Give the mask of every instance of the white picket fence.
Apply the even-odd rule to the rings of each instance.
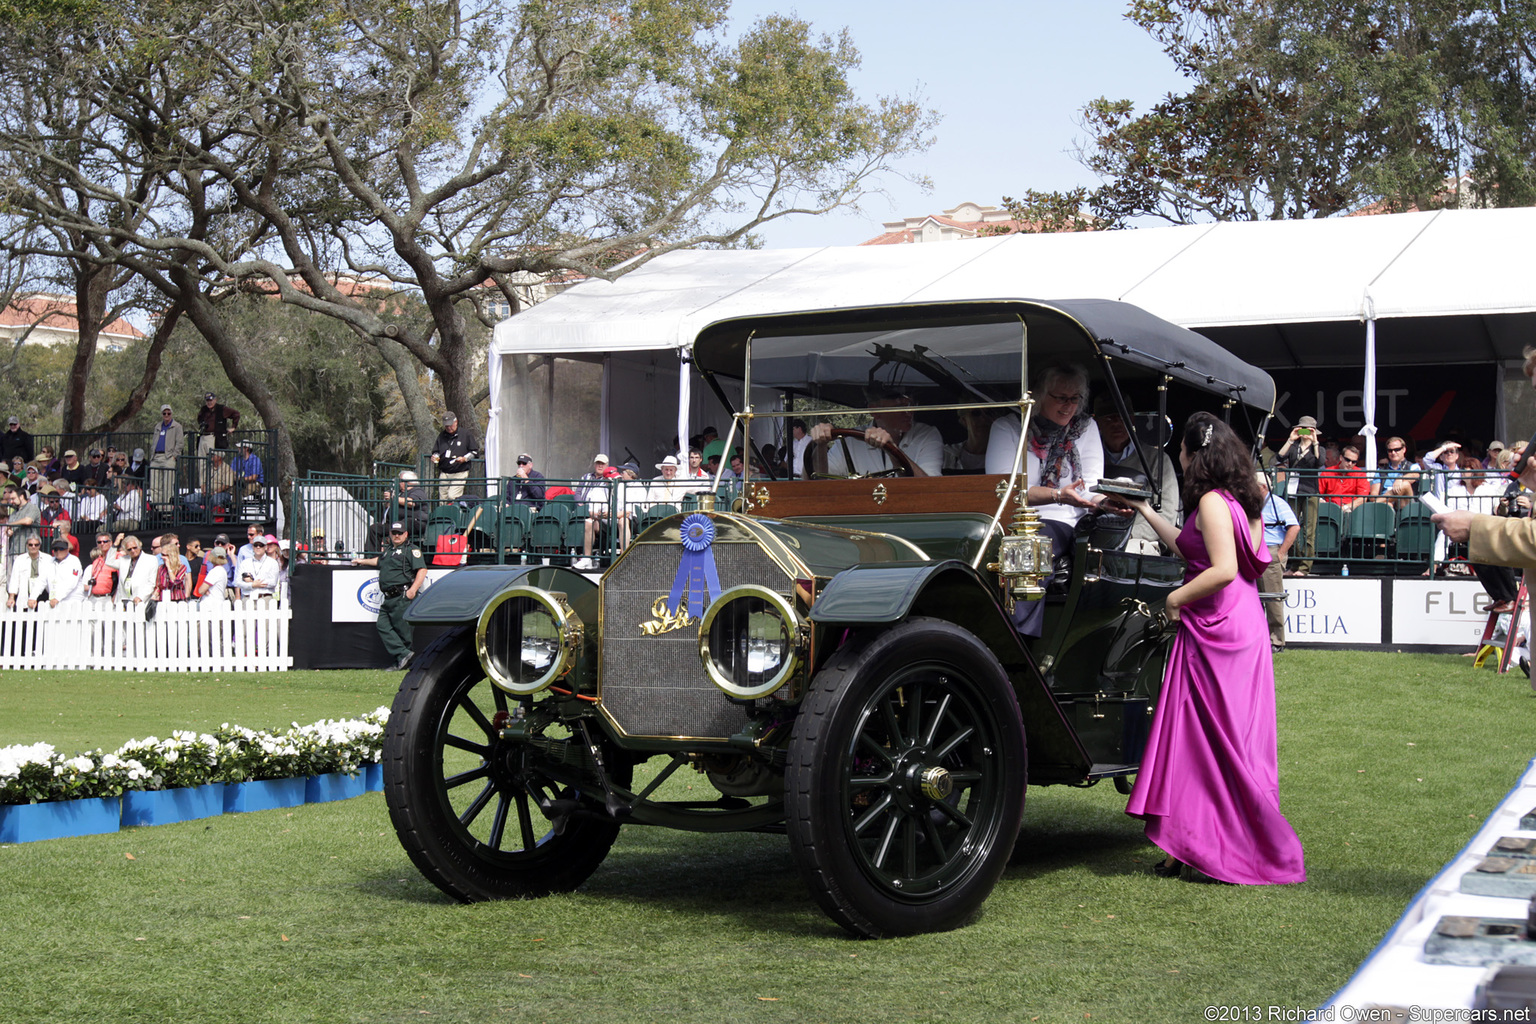
[[[145,671],[270,671],[290,669],[293,661],[288,647],[291,609],[268,599],[258,599],[227,608],[198,609],[194,603],[160,602],[154,620],[145,622],[142,610],[74,604],[36,611],[0,610],[0,669],[95,669]]]

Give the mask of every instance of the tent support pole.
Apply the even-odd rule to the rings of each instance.
[[[1364,378],[1362,390],[1362,407],[1365,424],[1362,431],[1365,443],[1365,451],[1360,465],[1368,473],[1373,473],[1377,465],[1376,422],[1376,401],[1377,385],[1376,326],[1373,301],[1367,295],[1366,302],[1367,315],[1364,366]]]
[[[688,467],[688,455],[691,400],[691,374],[692,358],[691,347],[685,346],[679,349],[679,398],[677,427],[678,449],[675,453],[679,459],[680,473]]]

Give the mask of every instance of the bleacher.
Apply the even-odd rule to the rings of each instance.
[[[196,457],[196,437],[188,433],[184,450],[178,453],[173,471],[151,471],[146,457],[144,473],[137,477],[143,490],[144,508],[137,529],[125,531],[144,538],[169,531],[210,541],[218,533],[243,534],[246,523],[260,523],[272,528],[278,520],[278,491],[274,477],[275,432],[263,429],[231,430],[229,458],[240,443],[249,441],[263,468],[263,483],[244,494],[238,484],[228,505],[192,504],[184,500],[200,488],[212,460]],[[52,448],[61,464],[64,451],[76,450],[81,467],[89,465],[88,451],[95,448],[131,454],[134,449],[152,450],[155,436],[152,432],[115,432],[91,435],[38,434],[33,437],[35,450],[41,455],[45,446]],[[101,528],[112,529],[112,507],[122,491],[110,485],[98,491],[106,500],[108,511]],[[78,488],[75,494],[62,497],[61,503],[76,521],[74,503],[82,493]],[[169,501],[152,501],[156,483],[162,484]],[[87,550],[92,544],[74,525],[71,530]],[[151,480],[152,472],[165,472],[164,480]],[[60,476],[57,471],[46,475],[49,481]],[[45,544],[53,532],[51,528],[45,530]]]
[[[297,483],[290,534],[296,541],[309,543],[311,561],[346,563],[353,557],[376,555],[384,537],[378,524],[405,521],[431,564],[572,564],[583,556],[589,505],[571,493],[591,482],[577,479],[553,478],[545,480],[546,488],[567,490],[539,502],[514,500],[501,478],[469,477],[463,498],[449,501],[439,497],[437,481],[423,477],[418,484],[430,497],[425,516],[403,512],[398,496],[391,496],[398,475],[366,476],[313,472]],[[651,506],[639,499],[650,482],[609,480],[599,484],[605,507],[615,507],[624,486],[631,538],[668,515],[698,509],[697,498],[690,496],[677,505]],[[619,552],[619,534],[605,520],[596,531],[592,556],[597,565],[606,567]],[[733,484],[722,483],[717,507],[728,508],[737,495]],[[323,534],[324,551],[315,551],[316,532]]]
[[[1448,543],[1431,522],[1431,508],[1418,498],[1368,501],[1350,510],[1323,496],[1316,496],[1317,520],[1311,575],[1428,576],[1462,575],[1468,572],[1466,545]],[[1469,474],[1484,481],[1471,494],[1440,481],[1440,490],[1448,506],[1497,515],[1509,474],[1496,470],[1484,470]],[[1294,495],[1291,481],[1316,471],[1270,470],[1271,489],[1285,497],[1301,521],[1307,496]],[[1427,471],[1418,481],[1417,494],[1427,493],[1436,485]],[[1299,534],[1290,554],[1291,562],[1308,561],[1302,553],[1302,538]]]

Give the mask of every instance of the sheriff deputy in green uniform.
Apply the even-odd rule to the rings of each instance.
[[[354,558],[351,563],[356,566],[378,566],[379,582],[384,598],[377,622],[377,628],[387,652],[396,660],[395,669],[405,669],[412,658],[412,628],[406,619],[406,610],[426,580],[427,568],[421,549],[410,544],[406,523],[394,522],[389,525],[389,546],[374,558]]]

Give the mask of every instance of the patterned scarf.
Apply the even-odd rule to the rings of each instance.
[[[1081,465],[1076,448],[1076,442],[1092,421],[1090,413],[1085,410],[1077,415],[1065,427],[1040,416],[1032,417],[1030,423],[1029,451],[1039,459],[1041,466],[1040,479],[1030,482],[1038,486],[1058,487],[1068,485],[1081,478]]]

